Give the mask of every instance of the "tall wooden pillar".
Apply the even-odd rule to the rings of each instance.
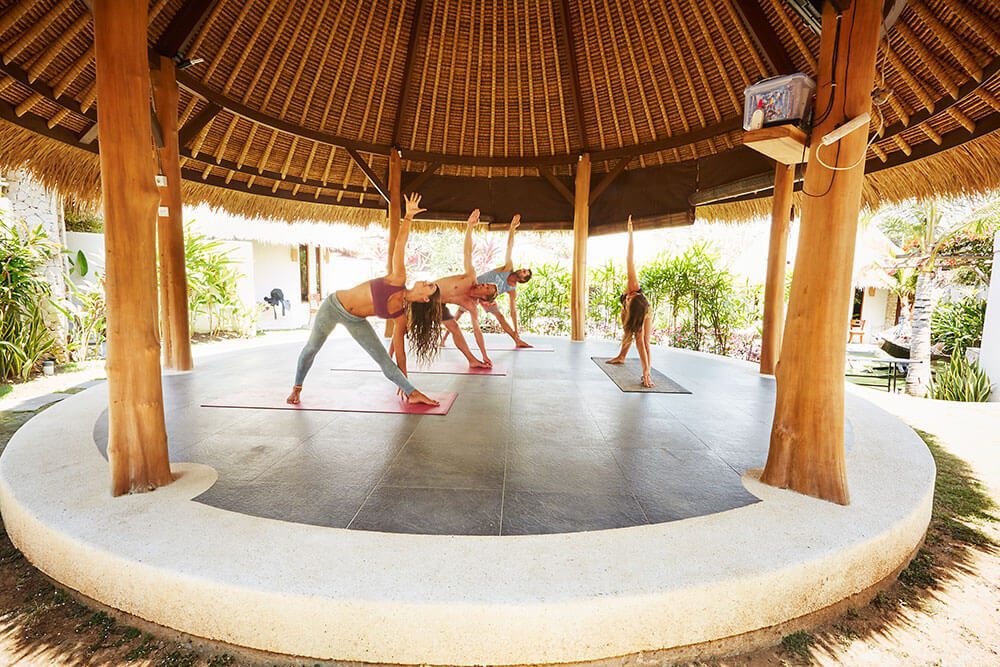
[[[869,111],[881,17],[882,0],[854,0],[842,16],[838,42],[836,46],[836,17],[831,2],[824,5],[816,104],[819,121],[814,129],[804,187],[805,196],[797,256],[777,379],[776,405],[768,457],[762,482],[842,504],[849,502],[844,456],[844,373],[849,305],[852,291],[851,278],[868,131],[861,129],[822,149],[822,160],[831,165],[852,168],[835,172],[823,166],[817,158],[819,138],[847,120]],[[831,82],[834,53],[838,54]]]
[[[164,367],[184,371],[193,369],[190,339],[184,241],[178,135],[178,91],[174,60],[167,57],[160,57],[157,68],[152,69],[153,96],[157,119],[163,135],[163,147],[159,150],[160,166],[167,184],[160,187],[160,205],[167,208],[167,216],[158,216],[157,233],[160,273],[159,294]]]
[[[147,0],[94,0],[94,16],[100,156],[106,248],[106,290],[108,310],[108,349],[109,431],[108,454],[114,495],[150,490],[171,482],[163,408],[157,309],[156,264],[156,213],[159,197],[154,179],[154,151],[150,115],[150,79],[147,55]]]
[[[401,155],[397,149],[393,148],[389,155],[389,173],[388,184],[390,199],[388,207],[389,242],[387,261],[387,272],[392,273],[392,258],[399,231],[401,217],[402,201],[401,183],[402,167]],[[386,320],[385,336],[390,337],[393,333],[393,320]]]
[[[589,202],[591,167],[590,154],[584,154],[579,160],[576,173],[573,231],[573,261],[571,291],[571,340],[582,341],[586,338],[586,325],[588,305],[587,264],[587,246],[589,231]]]
[[[787,244],[794,180],[795,165],[777,163],[775,170],[775,181],[764,299],[764,309],[760,366],[760,374],[773,375],[779,357],[784,323],[784,292]]]

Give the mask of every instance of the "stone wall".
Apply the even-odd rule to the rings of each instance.
[[[7,216],[9,220],[23,220],[31,229],[40,225],[51,240],[58,245],[60,252],[65,246],[65,226],[61,203],[55,193],[47,190],[24,171],[11,171],[3,175],[6,181]],[[61,252],[44,267],[44,277],[50,286],[53,299],[58,302],[66,300],[67,288],[65,277],[67,263],[65,254]],[[56,336],[58,350],[57,357],[64,361],[66,357],[67,324],[63,315],[57,309],[49,308],[46,314],[46,320]]]

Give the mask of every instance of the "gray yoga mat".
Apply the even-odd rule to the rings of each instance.
[[[640,361],[636,359],[627,359],[623,365],[612,365],[605,363],[609,357],[592,357],[593,360],[623,392],[660,393],[673,393],[690,394],[691,392],[675,382],[654,368],[651,368],[651,378],[656,387],[650,388],[643,387],[641,383],[642,370]]]

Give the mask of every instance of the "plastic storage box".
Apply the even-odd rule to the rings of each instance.
[[[751,85],[745,89],[745,99],[743,123],[744,130],[749,130],[752,114],[760,107],[764,113],[763,126],[786,124],[800,124],[806,117],[815,88],[815,83],[807,74],[798,73],[768,78]]]

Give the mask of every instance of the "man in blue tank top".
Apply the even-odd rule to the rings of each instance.
[[[497,288],[497,297],[504,293],[509,295],[510,312],[512,323],[508,321],[500,311],[495,301],[479,301],[483,308],[497,319],[501,327],[514,341],[517,347],[526,348],[533,347],[520,338],[516,304],[516,289],[518,285],[528,282],[532,276],[532,269],[524,268],[513,270],[512,254],[516,229],[520,223],[520,215],[515,215],[510,225],[506,255],[504,265],[496,269],[484,273],[477,277],[477,281],[480,285],[491,284]],[[457,321],[467,310],[460,308],[455,316]]]

